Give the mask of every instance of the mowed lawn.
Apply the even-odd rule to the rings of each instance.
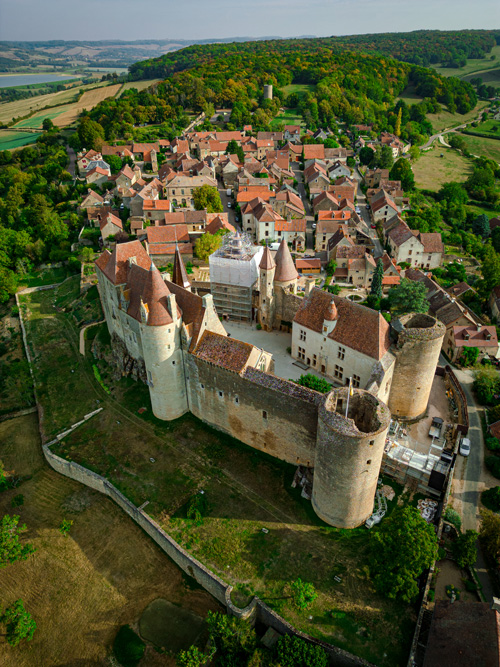
[[[464,139],[468,149],[472,154],[485,157],[490,158],[500,163],[500,140],[491,138],[479,137],[467,134],[461,134],[460,136]]]
[[[8,470],[25,479],[17,488],[0,494],[0,514],[18,514],[29,529],[20,540],[33,543],[37,551],[28,561],[18,562],[0,570],[1,603],[7,606],[20,597],[36,622],[37,628],[33,640],[12,648],[0,641],[0,664],[4,667],[32,667],[36,665],[106,665],[117,630],[123,624],[135,624],[146,606],[154,599],[161,597],[204,616],[209,609],[218,609],[218,603],[201,589],[190,590],[180,570],[113,502],[102,495],[53,471],[42,457],[36,413],[0,423],[0,458]],[[149,648],[141,665],[174,665],[176,661]],[[63,519],[74,521],[69,536],[63,538],[58,529]],[[11,506],[12,497],[18,494],[24,495],[24,504],[14,510]]]
[[[281,112],[271,121],[270,126],[274,127],[282,123],[286,125],[297,125],[304,126],[304,122],[302,116],[299,114],[297,109],[287,109],[283,112]]]
[[[477,127],[470,127],[469,130],[471,132],[476,132],[480,134],[487,134],[493,138],[500,139],[500,120],[495,120],[490,118],[485,121],[477,125]]]
[[[435,132],[438,132],[444,129],[449,129],[473,120],[478,117],[480,113],[489,103],[482,101],[478,103],[474,109],[465,114],[455,113],[451,113],[444,108],[439,114],[428,114],[426,118],[430,121]]]
[[[29,295],[25,302],[31,318],[27,335],[36,356],[36,376],[44,411],[44,427],[48,434],[56,434],[98,405],[105,409],[54,447],[52,451],[107,476],[137,507],[148,500],[146,511],[192,553],[237,589],[234,600],[242,606],[255,593],[303,630],[349,650],[382,667],[395,667],[406,662],[415,617],[413,607],[382,598],[374,589],[367,573],[370,532],[363,527],[353,531],[340,531],[323,524],[297,490],[290,488],[295,468],[260,453],[211,428],[189,414],[173,423],[160,421],[152,415],[148,387],[125,378],[116,382],[108,365],[78,354],[78,333],[70,321],[73,295],[67,281],[62,289]],[[299,611],[291,605],[287,586],[299,577],[314,584],[319,594],[311,609]],[[187,505],[203,488],[208,505],[201,526],[185,518]],[[111,391],[108,396],[97,383],[90,365],[97,363],[102,381]],[[67,312],[54,312],[53,302]]]
[[[439,190],[443,183],[453,181],[462,182],[466,180],[470,170],[470,161],[462,156],[456,151],[448,148],[435,141],[434,147],[427,151],[422,151],[419,159],[413,165],[416,187],[435,191]]]
[[[290,84],[283,87],[284,92],[288,95],[294,93],[299,93],[314,92],[316,86],[313,84]]]

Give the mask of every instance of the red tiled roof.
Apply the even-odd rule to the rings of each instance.
[[[382,280],[382,284],[383,286],[390,285],[396,285],[400,284],[400,280],[401,280],[400,276],[392,275],[386,275],[388,276],[383,276]]]
[[[301,270],[310,269],[321,269],[321,260],[318,258],[303,259],[297,258],[295,263],[297,268]]]
[[[306,218],[286,220],[281,218],[275,220],[275,232],[295,232],[306,233]]]
[[[151,261],[146,251],[140,242],[136,240],[116,245],[112,253],[107,250],[104,251],[95,262],[97,266],[112,283],[117,284],[124,284],[127,280],[127,275],[129,267],[129,259],[134,258],[136,263],[144,269],[149,269]]]
[[[194,356],[208,362],[237,373],[243,372],[248,362],[254,346],[235,339],[205,330],[198,344],[193,352]]]
[[[275,257],[276,269],[274,279],[275,281],[284,282],[290,281],[299,277],[287,244],[283,238]]]
[[[170,212],[170,200],[157,200],[145,199],[143,202],[143,211],[162,211],[164,210]]]
[[[498,348],[498,340],[495,326],[490,326],[484,325],[479,327],[469,326],[453,326],[453,336],[456,347],[493,347]],[[490,337],[488,340],[488,334]]]
[[[178,247],[180,254],[192,255],[193,251],[193,245],[190,243],[181,243],[177,245],[176,243],[156,243],[148,246],[148,251],[151,256],[164,255],[175,255],[176,247]]]
[[[177,224],[179,225],[157,226],[151,226],[147,228],[147,241],[149,245],[149,252],[151,252],[155,244],[176,243],[189,243],[189,234],[186,224]]]
[[[338,313],[338,319],[335,327],[328,337],[337,342],[372,358],[379,360],[383,357],[390,347],[389,332],[389,325],[380,313],[376,311],[341,297],[333,296]],[[304,298],[294,318],[294,322],[319,333],[323,331],[323,323],[333,295],[314,287],[309,296]]]
[[[325,150],[323,144],[306,144],[303,146],[304,158],[305,160],[314,159],[325,159]]]

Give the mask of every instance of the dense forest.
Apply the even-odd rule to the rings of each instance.
[[[476,106],[477,96],[472,86],[455,78],[442,77],[433,70],[411,65],[386,56],[339,49],[323,40],[285,40],[265,42],[251,42],[240,44],[194,46],[170,55],[131,66],[131,76],[165,78],[152,90],[140,92],[130,90],[117,100],[107,99],[90,112],[90,119],[101,125],[101,136],[107,140],[134,138],[134,125],[150,124],[163,125],[163,131],[172,135],[183,126],[187,110],[195,112],[204,111],[209,118],[217,108],[232,108],[230,124],[236,128],[249,123],[256,130],[266,130],[283,105],[298,109],[310,130],[322,125],[333,127],[339,121],[349,124],[372,123],[375,131],[394,130],[398,111],[395,107],[395,98],[411,83],[418,95],[425,99],[418,111],[409,115],[408,121],[415,124],[403,127],[402,136],[417,144],[432,132],[432,128],[425,118],[427,112],[436,112],[441,104],[453,112],[465,113]],[[263,88],[268,82],[274,85],[274,100],[263,100]],[[308,85],[309,89],[299,93],[284,89],[290,84]]]

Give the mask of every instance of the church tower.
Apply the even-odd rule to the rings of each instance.
[[[275,275],[276,265],[269,249],[266,245],[259,267],[259,303],[258,320],[264,330],[271,331],[273,327],[275,312],[274,279]]]

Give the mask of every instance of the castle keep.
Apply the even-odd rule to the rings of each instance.
[[[392,331],[380,314],[315,288],[303,299],[296,295],[298,277],[286,243],[282,243],[274,259],[267,248],[259,255],[258,274],[253,290],[258,305],[257,318],[266,329],[293,327],[292,354],[312,340],[318,363],[341,365],[343,375],[335,378],[339,386],[326,396],[273,375],[274,365],[271,353],[227,336],[210,294],[202,297],[192,293],[179,250],[175,254],[173,277],[161,275],[138,240],[117,245],[112,252],[105,250],[96,262],[99,292],[112,343],[123,345],[149,387],[153,412],[159,419],[174,420],[189,411],[207,423],[249,445],[292,464],[314,468],[312,504],[319,517],[334,526],[352,528],[364,522],[371,513],[391,412],[409,420],[425,411],[444,331],[432,316],[414,315],[404,316]],[[349,376],[358,378],[351,392],[343,386]]]

